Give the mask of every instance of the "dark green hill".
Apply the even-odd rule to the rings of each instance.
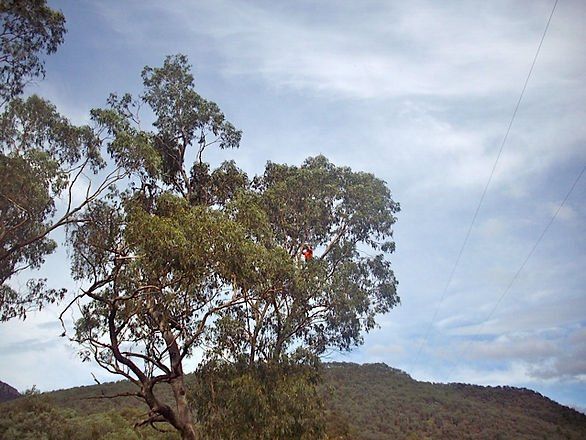
[[[416,381],[406,374],[383,364],[371,364],[361,365],[342,363],[326,364],[325,374],[327,386],[326,400],[329,410],[347,420],[357,438],[368,440],[383,439],[586,439],[586,415],[561,405],[531,390],[508,387],[487,387],[459,384],[436,384]]]
[[[325,365],[323,394],[328,414],[328,431],[332,438],[361,439],[367,440],[384,439],[586,439],[586,416],[530,390],[507,387],[487,387],[459,384],[436,384],[415,381],[405,373],[382,364],[329,363]],[[47,413],[45,420],[55,420],[77,433],[89,426],[94,431],[65,438],[109,439],[120,438],[175,438],[174,435],[157,433],[149,429],[136,436],[130,427],[132,421],[145,409],[140,402],[130,398],[112,399],[92,399],[91,397],[114,394],[132,389],[126,381],[92,386],[81,387],[46,393],[52,404],[25,404],[19,399],[0,408],[5,415],[5,420],[0,420],[0,439],[7,432],[22,432],[11,426],[28,418],[24,414],[37,415]]]

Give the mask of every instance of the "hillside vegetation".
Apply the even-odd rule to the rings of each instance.
[[[437,384],[415,381],[405,373],[382,364],[329,363],[324,366],[324,382],[321,389],[326,409],[328,438],[342,439],[582,439],[586,438],[586,415],[561,405],[531,390],[508,387],[487,387],[459,384]],[[177,439],[177,434],[159,432],[149,427],[136,431],[132,427],[133,421],[146,410],[143,404],[130,398],[106,399],[92,399],[97,396],[104,396],[132,389],[126,381],[106,384],[74,388],[20,399],[2,405],[3,416],[0,422],[0,439],[46,438],[51,439]]]
[[[326,364],[326,405],[331,412],[348,421],[354,438],[369,440],[380,439],[572,439],[586,439],[586,416],[572,409],[563,406],[531,390],[508,387],[483,387],[475,385],[453,384],[437,384],[415,381],[405,373],[382,364],[371,364],[361,365],[341,363]]]

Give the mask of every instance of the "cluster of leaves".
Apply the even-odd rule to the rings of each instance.
[[[16,317],[23,317],[30,306],[38,308],[47,302],[52,302],[63,297],[64,290],[45,289],[45,280],[30,281],[27,296],[19,297],[21,293],[15,291],[6,283],[12,276],[25,269],[35,269],[41,266],[46,255],[54,251],[56,244],[49,236],[52,231],[70,222],[74,214],[84,205],[72,205],[72,189],[85,167],[97,172],[103,165],[98,148],[99,141],[88,126],[75,126],[58,113],[54,105],[34,95],[25,100],[19,98],[12,100],[0,115],[0,321]],[[65,192],[65,207],[56,219],[56,200]]]
[[[94,191],[88,186],[82,201],[74,200],[74,190],[79,190],[79,178],[88,170],[97,173],[105,164],[100,155],[100,140],[98,134],[88,126],[75,126],[59,113],[53,104],[35,95],[23,99],[19,96],[27,82],[45,74],[42,53],[52,54],[63,41],[65,19],[62,14],[48,7],[45,0],[0,0],[0,19],[2,26],[0,37],[0,321],[25,317],[28,310],[41,308],[45,304],[63,299],[65,290],[48,288],[44,279],[29,281],[26,289],[15,291],[8,282],[11,277],[26,269],[38,269],[42,264],[46,256],[54,251],[57,243],[48,236],[51,232],[74,221],[75,214],[87,204],[98,197],[104,189],[117,180],[115,174],[108,175]],[[62,200],[62,206],[58,207],[58,200]]]
[[[236,352],[250,361],[278,359],[300,343],[317,355],[330,347],[348,349],[362,342],[362,333],[374,327],[376,314],[387,312],[399,302],[396,290],[397,283],[390,265],[381,254],[368,258],[360,253],[359,244],[367,246],[373,251],[392,251],[394,244],[391,240],[394,215],[399,209],[384,182],[367,173],[354,172],[347,167],[337,167],[322,156],[306,159],[300,167],[268,163],[263,175],[257,177],[226,206],[226,211],[240,223],[246,226],[251,239],[273,253],[262,259],[258,268],[262,276],[251,290],[250,301],[226,310],[217,323],[214,345],[225,357],[229,350],[234,357],[236,342],[242,343]],[[316,258],[300,266],[298,261],[301,248],[306,241],[316,248]],[[237,341],[229,337],[236,331],[245,338]]]
[[[194,376],[194,380],[190,387],[191,396],[200,433],[204,439],[248,439],[252,440],[271,439],[318,439],[326,436],[322,404],[318,394],[318,386],[320,379],[317,363],[298,358],[282,361],[278,364],[259,363],[251,367],[249,364],[210,363],[202,367]]]
[[[25,85],[31,80],[45,74],[44,62],[41,57],[42,53],[49,54],[54,53],[62,42],[65,32],[65,18],[62,13],[48,7],[45,0],[0,0],[0,22],[1,26],[0,37],[0,101],[1,105],[22,93]]]

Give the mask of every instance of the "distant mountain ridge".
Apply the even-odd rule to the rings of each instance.
[[[13,387],[8,384],[1,381],[0,382],[0,402],[4,402],[15,399],[21,396],[21,394]]]
[[[487,387],[463,384],[438,384],[416,381],[403,371],[381,364],[326,363],[324,367],[324,382],[321,389],[325,404],[328,438],[341,440],[432,439],[499,439],[504,440],[555,439],[586,440],[586,415],[557,403],[531,390],[511,387]],[[71,417],[69,425],[89,426],[92,420],[101,420],[99,429],[110,429],[103,421],[117,416],[118,430],[131,429],[135,416],[144,412],[145,407],[133,398],[109,399],[86,399],[93,396],[108,395],[131,390],[132,384],[123,381],[99,385],[79,387],[45,394],[62,413],[62,417]],[[157,440],[164,437],[152,431],[142,438]],[[11,420],[21,420],[20,416],[14,413]],[[110,430],[109,439],[117,438]],[[2,425],[0,421],[0,438],[2,438]],[[13,406],[12,402],[3,407]]]
[[[331,413],[348,421],[350,438],[369,440],[402,439],[570,439],[586,440],[586,415],[568,407],[563,406],[532,390],[507,386],[497,387],[487,387],[457,383],[447,384],[438,384],[416,381],[407,374],[384,364],[367,364],[331,363],[326,365],[326,406]]]

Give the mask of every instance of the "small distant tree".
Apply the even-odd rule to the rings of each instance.
[[[335,166],[322,156],[309,159],[300,167],[268,163],[264,174],[251,179],[231,161],[214,168],[203,160],[206,149],[214,145],[223,149],[239,147],[240,133],[226,120],[217,105],[198,96],[186,57],[168,57],[162,67],[143,69],[144,94],[137,101],[129,95],[109,97],[109,108],[92,111],[95,122],[110,135],[108,148],[114,160],[132,174],[132,183],[124,192],[112,191],[108,199],[91,202],[70,229],[74,277],[85,283],[80,319],[76,322],[74,339],[82,345],[82,358],[94,361],[111,373],[122,375],[137,386],[132,395],[145,401],[151,412],[137,425],[169,423],[186,439],[198,438],[197,417],[207,417],[205,411],[193,413],[185,382],[183,361],[201,347],[210,362],[219,360],[251,368],[244,376],[255,385],[258,371],[273,371],[270,366],[299,359],[299,350],[316,357],[329,347],[348,349],[362,341],[362,333],[375,327],[375,314],[387,312],[398,303],[395,277],[383,253],[393,251],[392,228],[398,208],[384,182],[369,174]],[[145,103],[154,114],[153,130],[141,129],[138,110]],[[173,392],[173,404],[164,401],[155,385],[168,382]],[[315,259],[304,262],[299,253],[305,241],[315,248]],[[368,247],[368,255],[360,252],[360,246]]]

